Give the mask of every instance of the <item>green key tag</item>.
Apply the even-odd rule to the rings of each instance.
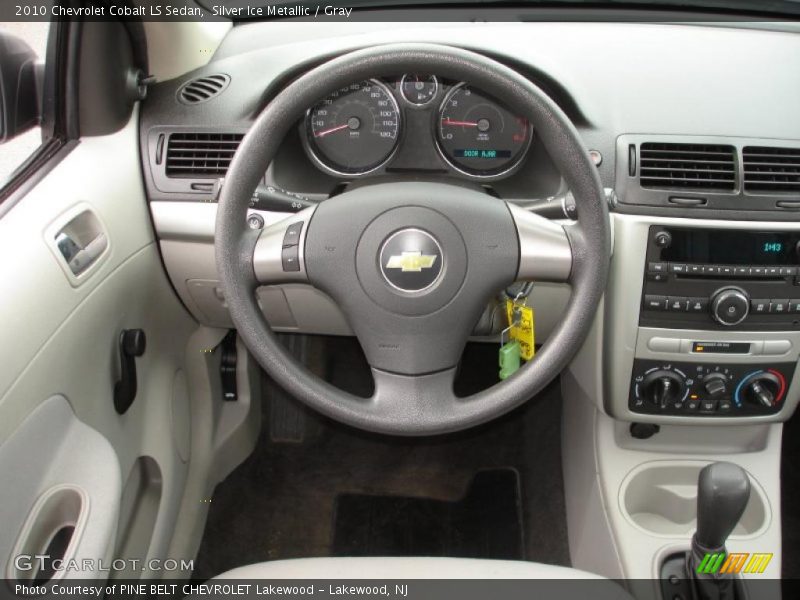
[[[509,377],[519,369],[521,365],[521,351],[519,341],[513,340],[501,346],[499,353],[499,365],[500,367],[499,377],[502,381]]]

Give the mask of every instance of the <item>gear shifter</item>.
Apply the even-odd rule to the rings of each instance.
[[[736,596],[733,576],[729,574],[698,572],[698,568],[706,555],[724,552],[727,539],[736,526],[744,511],[750,496],[750,481],[745,471],[735,464],[724,462],[717,462],[702,468],[698,480],[697,513],[697,529],[692,539],[692,547],[687,559],[687,570],[694,579],[698,596],[702,600],[734,600]]]
[[[742,468],[732,463],[718,462],[707,466],[701,470],[698,480],[697,513],[697,530],[694,536],[693,545],[698,546],[710,552],[722,550],[728,537],[735,527],[744,511],[750,495],[750,484],[748,476]]]

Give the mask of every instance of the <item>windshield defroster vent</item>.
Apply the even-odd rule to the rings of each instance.
[[[748,192],[800,192],[800,148],[789,148],[753,146],[743,147],[744,189]]]
[[[230,76],[222,74],[215,74],[194,79],[185,84],[178,92],[178,98],[182,103],[190,105],[202,103],[207,101],[217,96],[225,90],[230,82]]]
[[[702,144],[662,143],[647,142],[640,145],[640,187],[648,188],[697,189],[719,191],[733,191],[736,186],[735,148],[728,145]]]
[[[166,161],[166,176],[171,177],[190,177],[211,178],[224,176],[237,149],[245,134],[225,133],[181,133],[169,134]]]

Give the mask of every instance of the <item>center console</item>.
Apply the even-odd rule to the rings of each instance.
[[[647,228],[645,264],[641,272],[642,285],[637,346],[627,397],[629,412],[641,415],[683,417],[762,417],[780,414],[796,368],[800,327],[800,232],[783,230],[729,229],[651,225]]]

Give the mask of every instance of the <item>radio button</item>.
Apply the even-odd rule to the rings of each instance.
[[[645,308],[649,310],[655,310],[662,311],[667,310],[667,297],[658,295],[645,295],[644,304]]]
[[[772,299],[770,303],[770,313],[777,314],[782,314],[788,312],[789,299]]]
[[[733,276],[734,274],[734,267],[728,266],[722,266],[721,269],[721,274],[724,276]]]
[[[668,270],[668,263],[658,262],[648,262],[648,273],[666,273]]]
[[[750,267],[736,267],[735,266],[734,271],[735,276],[740,277],[748,277],[750,274]]]
[[[711,311],[713,318],[722,325],[731,326],[736,325],[745,319],[749,313],[750,305],[749,299],[744,291],[737,288],[724,288],[715,294],[711,303]]]
[[[766,270],[766,274],[769,276],[779,276],[781,275],[781,271],[780,267],[767,267]]]
[[[663,282],[668,280],[668,275],[665,273],[648,273],[647,277],[649,281],[659,282]]]
[[[689,299],[684,297],[672,297],[671,295],[668,299],[668,310],[673,311],[687,311]]]
[[[685,274],[687,271],[687,266],[684,264],[670,263],[669,268],[670,266],[670,272],[674,274]]]
[[[714,265],[704,265],[703,270],[704,275],[715,275],[713,276],[719,275],[721,270],[720,266]]]
[[[797,274],[797,268],[795,267],[781,267],[780,270],[780,275],[785,276],[792,276]]]
[[[706,298],[689,298],[688,311],[697,313],[706,312],[708,308],[708,304],[709,300]]]
[[[694,264],[689,264],[691,265],[687,265],[687,270],[689,274],[698,275],[704,274],[703,273],[703,267],[702,265]]]
[[[770,299],[751,299],[751,311],[755,314],[767,314],[770,310]]]
[[[800,313],[800,302],[799,298],[794,300],[790,300],[789,303],[789,308],[788,312],[791,313]]]
[[[756,267],[751,267],[751,273],[750,271],[751,276],[759,277],[763,277],[766,273],[766,268],[762,266],[754,266]]]

